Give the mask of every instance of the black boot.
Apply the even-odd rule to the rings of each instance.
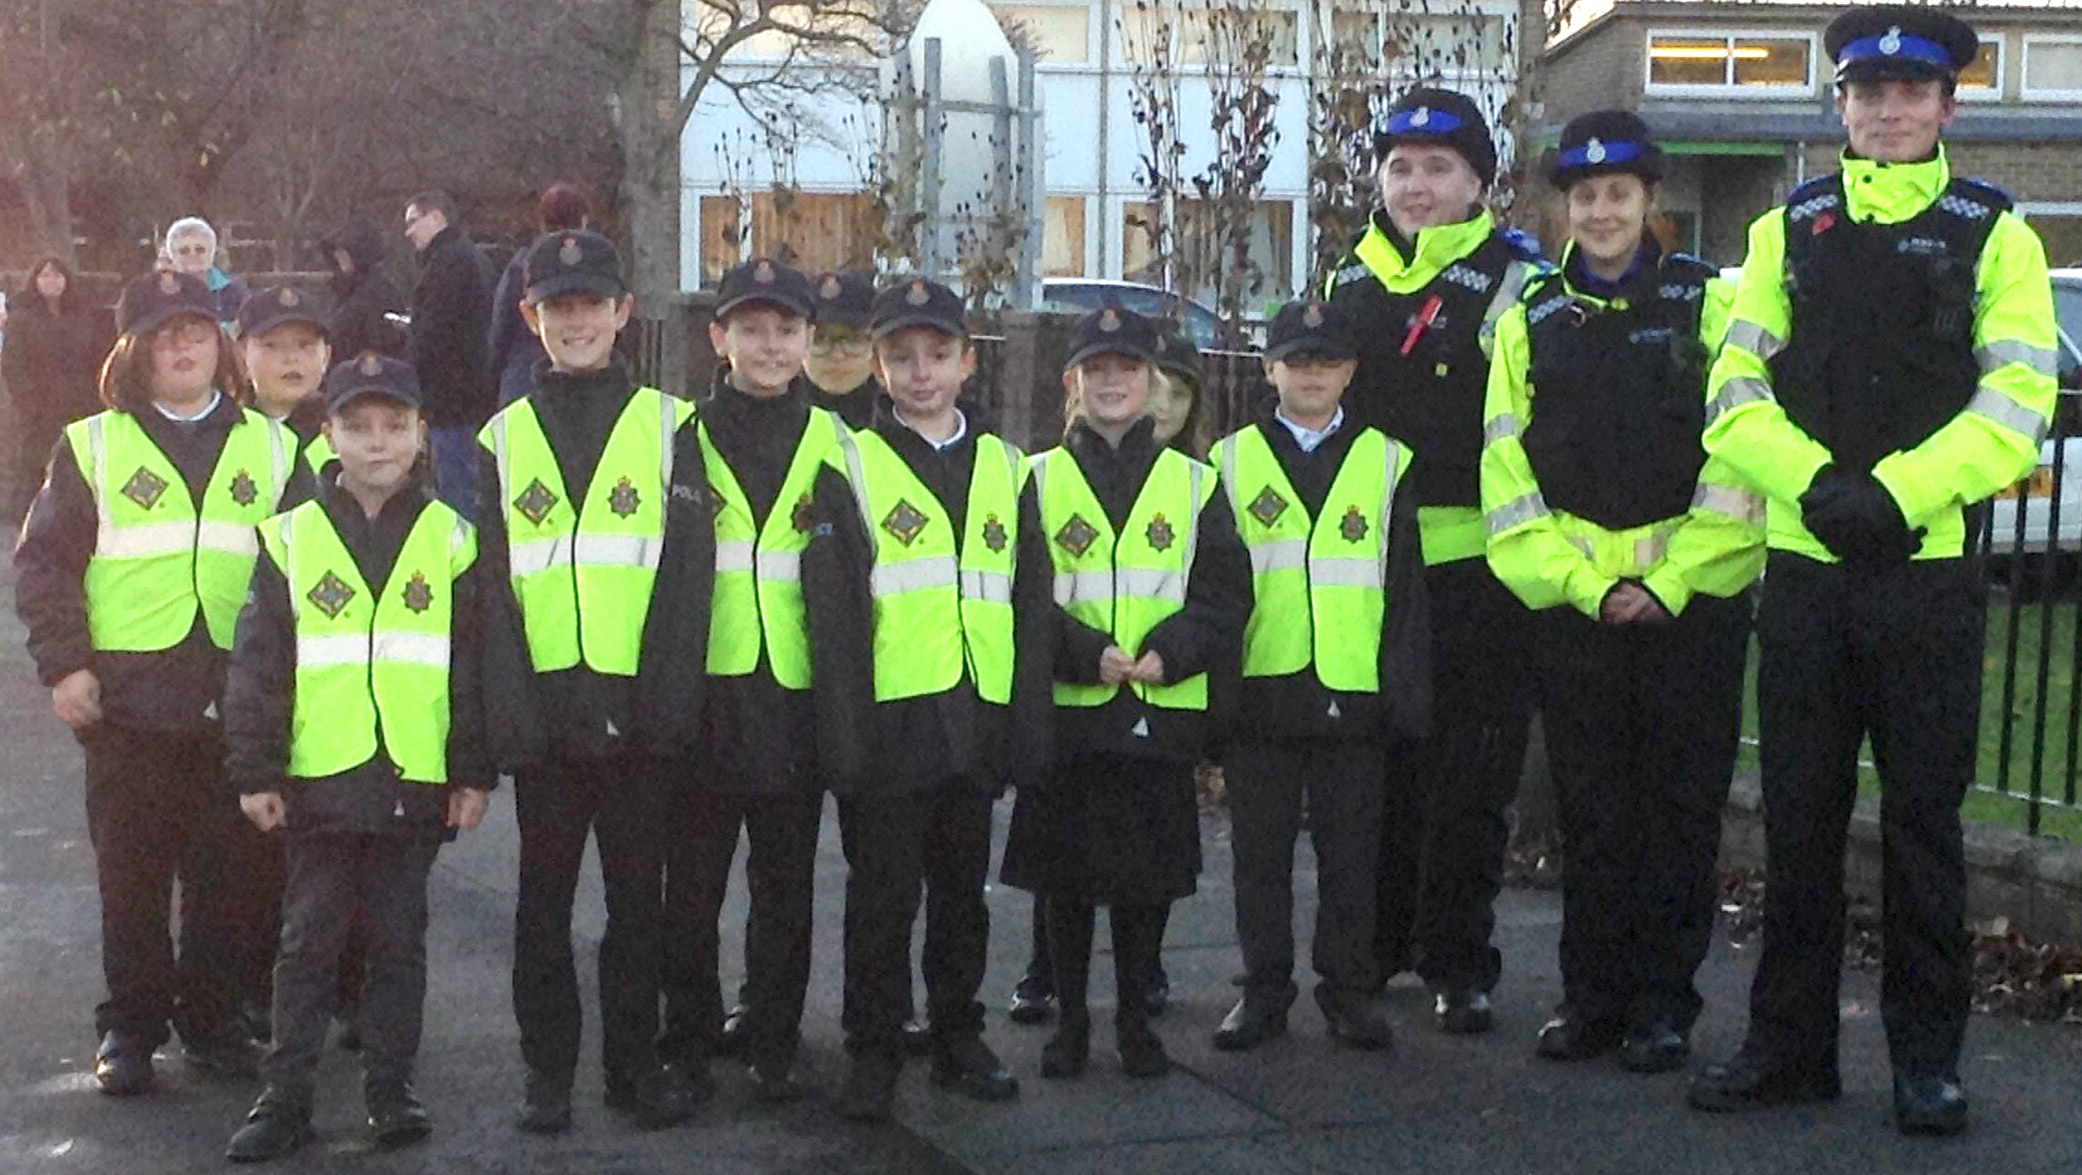
[[[689,1088],[662,1065],[649,1070],[632,1074],[610,1074],[606,1083],[605,1100],[608,1107],[626,1114],[642,1129],[659,1129],[683,1123],[695,1113],[696,1103]]]
[[[1632,1026],[1620,1044],[1617,1063],[1627,1070],[1639,1073],[1656,1073],[1672,1071],[1685,1067],[1690,1055],[1688,1037],[1667,1020],[1653,1020]]]
[[[1057,1030],[1042,1050],[1041,1076],[1054,1080],[1079,1078],[1085,1071],[1089,1060],[1090,1017],[1086,1007],[1080,1003],[1074,1006],[1065,1006],[1062,1010]]]
[[[1225,1016],[1213,1035],[1214,1047],[1223,1051],[1247,1051],[1287,1032],[1287,1007],[1255,1002],[1248,993],[1239,1000]]]
[[[98,1045],[95,1061],[95,1076],[102,1093],[114,1096],[129,1096],[144,1093],[152,1087],[155,1077],[152,1059],[153,1049],[141,1039],[120,1030],[110,1030]]]
[[[369,1127],[378,1146],[385,1149],[397,1148],[422,1141],[432,1132],[432,1125],[428,1112],[408,1081],[396,1081],[371,1084],[366,1091],[365,1097]]]
[[[1148,996],[1158,964],[1165,908],[1115,905],[1110,911],[1115,951],[1118,1007],[1116,1017],[1117,1046],[1124,1072],[1133,1078],[1159,1077],[1170,1070],[1169,1055],[1149,1024]]]
[[[517,1119],[517,1128],[530,1133],[552,1135],[567,1131],[572,1123],[571,1080],[568,1075],[555,1075],[539,1070],[530,1070],[525,1079],[523,1103]]]
[[[1968,1112],[1967,1100],[1957,1077],[1949,1074],[1896,1074],[1893,1084],[1893,1102],[1896,1127],[1901,1133],[1946,1136],[1963,1132],[1967,1128]]]
[[[975,1100],[990,1102],[1009,1100],[1018,1094],[1018,1084],[995,1053],[978,1037],[971,1037],[935,1049],[931,1067],[931,1078],[934,1084],[952,1089]]]
[[[1494,1021],[1489,995],[1485,992],[1462,988],[1450,988],[1437,991],[1434,995],[1434,1014],[1441,1031],[1450,1035],[1467,1035],[1485,1033],[1493,1029]]]
[[[751,1032],[751,1010],[747,1004],[741,1002],[731,1008],[726,1015],[718,1038],[716,1051],[719,1055],[735,1058],[743,1058],[747,1054]]]
[[[249,1113],[245,1124],[232,1137],[225,1152],[227,1159],[239,1163],[266,1161],[287,1155],[299,1148],[308,1137],[311,1106],[309,1092],[271,1084],[261,1095]]]
[[[1622,1024],[1617,1019],[1590,1015],[1564,1004],[1539,1032],[1535,1054],[1542,1059],[1560,1061],[1574,1061],[1590,1059],[1610,1051],[1620,1044],[1623,1034]]]
[[[1069,1079],[1081,1076],[1088,1065],[1090,1028],[1088,1004],[1089,971],[1095,915],[1094,908],[1057,899],[1046,902],[1047,954],[1052,968],[1052,990],[1061,1007],[1057,1032],[1043,1048],[1041,1074],[1046,1079]]]
[[[208,1073],[235,1078],[253,1078],[258,1076],[265,1048],[253,1038],[242,1018],[234,1014],[226,1017],[213,1028],[192,1038],[183,1038],[183,1057],[191,1065]]]
[[[1687,1098],[1690,1107],[1711,1112],[1748,1112],[1776,1106],[1832,1100],[1840,1096],[1840,1080],[1833,1057],[1825,1064],[1803,1064],[1792,1058],[1774,1054],[1746,1041],[1734,1056],[1725,1062],[1707,1065],[1692,1079]]]
[[[898,1058],[874,1053],[865,1053],[855,1056],[847,1079],[834,1108],[837,1115],[847,1121],[869,1123],[887,1121],[892,1114],[897,1082],[901,1072],[901,1063]]]

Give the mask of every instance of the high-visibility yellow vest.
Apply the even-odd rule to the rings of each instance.
[[[327,464],[338,459],[338,453],[325,433],[322,431],[315,434],[305,444],[301,455],[305,466],[314,478],[321,474]]]
[[[381,751],[405,781],[432,784],[447,783],[454,583],[477,559],[475,530],[443,502],[429,501],[408,533],[380,595],[370,588],[322,507],[314,500],[270,520],[262,527],[262,541],[285,578],[295,623],[295,684],[288,775],[311,780],[336,775],[367,763]]]
[[[716,555],[706,667],[711,676],[736,677],[754,673],[763,647],[773,680],[788,691],[810,689],[812,675],[799,560],[809,541],[814,482],[829,452],[848,429],[834,413],[812,407],[778,495],[762,526],[755,521],[749,498],[701,422],[697,427],[715,510]]]
[[[1159,452],[1127,517],[1123,531],[1117,534],[1071,452],[1059,447],[1033,457],[1031,467],[1054,571],[1054,600],[1074,618],[1112,636],[1115,644],[1132,657],[1141,656],[1143,640],[1159,623],[1183,609],[1197,543],[1199,514],[1215,490],[1213,470],[1169,448]],[[1208,698],[1207,676],[1202,673],[1165,687],[1132,682],[1134,693],[1150,705],[1169,709],[1206,710]],[[1053,693],[1059,706],[1097,707],[1111,700],[1119,687],[1056,682]]]
[[[956,538],[944,505],[885,439],[869,430],[844,437],[826,462],[847,476],[873,550],[870,591],[873,602],[873,681],[878,703],[952,690],[967,669],[982,701],[1003,705],[1010,702],[1014,665],[1014,622],[1012,588],[1018,540],[1018,500],[1026,479],[1025,458],[1018,449],[992,434],[977,435],[962,535]]]
[[[1243,677],[1287,676],[1313,665],[1319,680],[1330,690],[1364,693],[1378,692],[1380,639],[1385,612],[1390,513],[1395,491],[1409,463],[1409,451],[1376,429],[1365,428],[1353,439],[1318,515],[1312,518],[1257,424],[1221,440],[1213,456],[1252,565],[1256,601],[1245,629],[1242,668]]]
[[[675,433],[693,413],[693,405],[652,388],[635,388],[610,433],[582,504],[571,503],[557,462],[531,400],[523,397],[495,414],[479,435],[494,454],[509,544],[510,580],[520,609],[532,667],[538,674],[583,666],[608,676],[635,676],[664,540],[665,502],[672,479]]]
[[[84,577],[88,629],[93,648],[104,651],[153,652],[169,649],[187,637],[200,610],[211,642],[228,651],[259,548],[254,528],[276,511],[292,469],[293,435],[279,424],[248,408],[233,426],[199,503],[191,496],[182,475],[132,414],[110,410],[67,425],[65,436],[95,504],[98,534]]]

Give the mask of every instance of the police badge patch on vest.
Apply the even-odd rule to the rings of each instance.
[[[1001,553],[1005,550],[1008,540],[1008,532],[995,512],[987,515],[981,533],[985,545],[992,553]]]
[[[901,497],[881,522],[881,527],[908,548],[913,543],[929,522],[930,518]]]
[[[1357,543],[1365,539],[1369,530],[1367,520],[1356,505],[1350,505],[1342,519],[1339,528],[1340,535],[1349,542]]]
[[[133,474],[119,491],[127,498],[146,510],[153,509],[168,487],[167,481],[141,466]]]
[[[332,572],[328,570],[307,594],[306,598],[330,619],[336,619],[357,594],[354,588]]]
[[[1055,541],[1074,556],[1081,557],[1098,537],[1099,531],[1079,514],[1073,514],[1053,537]]]
[[[617,517],[626,518],[632,516],[638,509],[640,502],[639,494],[629,478],[625,477],[619,479],[609,494],[609,508]]]
[[[1271,527],[1288,507],[1289,503],[1268,484],[1261,491],[1245,509],[1264,526]]]
[[[532,480],[519,496],[514,499],[513,505],[533,524],[540,526],[559,501],[558,496],[538,478]]]
[[[403,591],[403,603],[406,608],[415,613],[424,613],[431,607],[433,600],[432,588],[422,572],[414,571]]]
[[[258,487],[248,471],[242,468],[236,473],[229,486],[230,497],[240,506],[251,506],[258,498]]]
[[[1151,548],[1160,552],[1168,550],[1175,540],[1174,530],[1163,514],[1159,513],[1154,515],[1146,530],[1145,537]]]

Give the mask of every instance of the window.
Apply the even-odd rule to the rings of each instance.
[[[1269,62],[1273,68],[1288,68],[1297,65],[1299,17],[1297,12],[1237,7],[1217,9],[1181,8],[1159,3],[1142,3],[1122,11],[1120,19],[1122,54],[1130,61],[1151,61],[1161,33],[1168,27],[1172,30],[1171,57],[1175,65],[1205,64],[1239,59],[1247,48],[1261,42],[1267,46]]]
[[[1083,196],[1051,196],[1046,199],[1044,217],[1043,264],[1045,277],[1080,277],[1086,274],[1085,260],[1086,256],[1085,235],[1086,201]]]
[[[1959,74],[1957,89],[1963,97],[1987,99],[1999,98],[2002,85],[2002,43],[2000,38],[1985,38],[1981,41],[1978,57]]]
[[[2060,36],[2027,36],[2024,43],[2023,96],[2036,99],[2082,99],[2082,37]]]
[[[1010,36],[1016,28],[1022,31],[1025,45],[1035,50],[1040,60],[1057,63],[1081,63],[1090,61],[1088,9],[1082,5],[990,4],[990,8]]]
[[[1390,12],[1385,21],[1382,55],[1385,64],[1397,75],[1422,77],[1506,72],[1512,63],[1503,20],[1496,16],[1471,13],[1425,14]]]
[[[1647,82],[1651,88],[1680,89],[1707,88],[1742,91],[1811,91],[1815,84],[1813,69],[1814,47],[1812,38],[1803,35],[1654,32],[1649,35]]]
[[[1292,290],[1293,203],[1273,199],[1259,203],[1253,213],[1248,257],[1261,274],[1258,289],[1244,291],[1243,305],[1246,313],[1256,313],[1285,299]],[[1224,259],[1211,208],[1204,200],[1180,199],[1176,202],[1178,221],[1173,227],[1177,263],[1174,268],[1176,292],[1212,304],[1215,294],[1214,275]],[[1123,208],[1123,278],[1160,284],[1162,274],[1151,245],[1155,206],[1145,202],[1127,202]]]
[[[768,256],[813,273],[833,269],[870,267],[872,260],[872,197],[863,193],[812,193],[768,190],[754,193],[742,201],[731,195],[703,196],[700,202],[704,284],[719,281],[724,271],[747,257]]]

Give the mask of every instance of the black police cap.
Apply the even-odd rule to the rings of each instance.
[[[1182,328],[1174,323],[1164,323],[1159,333],[1158,367],[1167,374],[1187,380],[1197,389],[1205,386],[1205,370],[1203,357],[1197,346]]]
[[[588,293],[616,299],[628,293],[618,250],[607,236],[589,229],[573,229],[543,234],[530,245],[524,261],[525,298],[533,303],[572,293]]]
[[[869,326],[876,300],[876,293],[872,275],[856,271],[834,271],[821,274],[815,281],[815,301],[812,318],[816,324],[860,329]]]
[[[769,304],[791,315],[807,319],[814,315],[814,299],[810,279],[798,269],[766,258],[759,258],[733,267],[725,273],[721,284],[715,318],[720,321],[742,306],[754,303]]]
[[[874,299],[870,328],[874,338],[882,339],[898,331],[912,327],[924,327],[957,337],[967,337],[964,305],[959,295],[943,284],[920,278],[912,278],[883,291]]]
[[[1867,80],[1953,78],[1976,59],[1981,47],[1972,26],[1949,11],[1935,7],[1888,5],[1855,8],[1838,15],[1824,30],[1824,49],[1835,63],[1837,83]]]
[[[1103,354],[1118,354],[1155,366],[1158,360],[1159,340],[1156,324],[1138,313],[1116,306],[1108,306],[1082,316],[1073,327],[1069,355],[1063,368],[1067,371],[1088,359]]]
[[[154,330],[179,315],[191,315],[217,322],[217,308],[204,281],[196,275],[169,271],[152,271],[132,279],[121,289],[116,308],[116,320],[119,333],[125,335],[143,334]]]
[[[249,338],[264,334],[280,326],[296,323],[312,326],[322,334],[328,333],[327,316],[329,309],[323,297],[288,284],[278,284],[251,292],[237,313],[237,325],[241,337]]]
[[[1404,143],[1427,143],[1446,146],[1458,152],[1469,164],[1486,188],[1495,178],[1497,164],[1496,149],[1486,121],[1477,105],[1463,93],[1438,88],[1417,86],[1396,100],[1374,130],[1375,155],[1384,158],[1395,146]]]
[[[357,357],[335,365],[324,379],[321,390],[328,413],[336,413],[353,401],[365,395],[381,396],[404,406],[417,409],[421,406],[421,394],[415,370],[410,364],[365,350]]]
[[[1305,353],[1339,360],[1354,358],[1357,353],[1357,346],[1343,313],[1329,303],[1314,298],[1289,301],[1278,310],[1268,328],[1265,359],[1270,362]]]
[[[1562,189],[1589,175],[1608,173],[1632,173],[1651,183],[1665,177],[1665,157],[1645,121],[1632,111],[1606,110],[1581,114],[1565,125],[1549,174],[1550,182]]]

